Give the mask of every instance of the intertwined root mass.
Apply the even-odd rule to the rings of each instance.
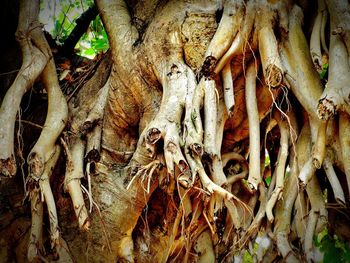
[[[5,148],[0,153],[0,174],[12,177],[16,172],[14,149],[15,118],[23,95],[40,74],[48,95],[48,113],[41,135],[28,156],[28,185],[32,217],[27,258],[32,261],[45,257],[43,222],[49,214],[51,247],[59,257],[71,260],[67,245],[73,258],[82,248],[81,239],[92,233],[87,243],[95,251],[85,250],[90,258],[95,252],[106,261],[147,262],[152,258],[158,262],[177,261],[189,262],[234,261],[249,253],[257,260],[282,258],[288,262],[316,259],[313,238],[327,226],[328,214],[326,203],[333,201],[342,209],[348,205],[346,187],[350,187],[349,79],[350,75],[348,38],[349,28],[336,14],[350,8],[346,0],[336,5],[331,1],[319,0],[309,45],[303,32],[303,9],[292,1],[215,1],[211,2],[163,1],[125,2],[121,0],[97,0],[96,4],[109,37],[113,66],[97,89],[94,80],[89,81],[78,95],[76,104],[67,102],[59,87],[52,54],[43,36],[29,25],[19,24],[17,37],[23,51],[23,65],[2,103],[0,110],[0,144]],[[66,244],[60,235],[55,191],[49,182],[59,181],[72,200],[72,209],[81,233]],[[22,0],[20,15],[31,14],[31,20],[36,21],[39,3],[33,6]],[[66,162],[64,175],[51,174],[62,151]],[[329,58],[328,82],[324,87],[319,74],[325,66],[323,59]],[[13,110],[7,109],[11,98],[16,98]],[[329,187],[316,175],[316,171],[329,182]],[[33,56],[38,56],[38,64],[31,63]],[[333,194],[325,197],[325,189]],[[340,184],[344,177],[348,184]],[[326,21],[330,13],[330,26]],[[301,252],[296,253],[295,243]],[[121,171],[116,166],[126,166]]]

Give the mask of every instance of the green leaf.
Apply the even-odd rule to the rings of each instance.
[[[253,258],[251,254],[246,250],[244,253],[243,258],[243,262],[246,263],[253,263]]]
[[[325,76],[328,70],[328,66],[329,66],[327,62],[326,64],[324,64],[321,72],[320,73],[320,78],[323,79],[324,79]]]
[[[96,54],[93,48],[88,48],[90,49],[86,49],[84,52],[84,54],[89,55],[95,55]]]
[[[92,46],[97,52],[98,53],[102,51],[106,51],[108,48],[108,42],[107,42],[103,39],[95,39],[97,40],[93,40],[91,43]]]

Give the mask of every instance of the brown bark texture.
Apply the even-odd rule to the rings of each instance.
[[[92,63],[90,73],[80,77],[78,82],[68,84],[58,78],[60,51],[50,47],[38,18],[40,0],[22,1],[12,4],[18,15],[17,33],[6,31],[12,45],[4,45],[3,50],[17,49],[17,74],[1,77],[0,136],[0,262],[244,262],[248,253],[254,262],[316,262],[322,259],[319,248],[315,247],[314,238],[325,229],[349,242],[350,137],[350,52],[349,47],[350,5],[347,0],[294,1],[290,0],[224,0],[220,1],[184,0],[96,0],[95,4],[108,36],[110,50]],[[2,60],[0,70],[14,67]],[[324,77],[321,71],[326,68],[328,74]]]

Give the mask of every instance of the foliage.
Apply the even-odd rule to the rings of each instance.
[[[349,244],[348,244],[344,241],[340,239],[335,235],[332,237],[328,232],[326,228],[325,230],[321,232],[318,236],[314,238],[314,242],[316,247],[320,249],[320,251],[324,253],[323,263],[329,263],[333,262],[335,263],[350,262],[350,249]]]
[[[265,148],[265,156],[264,167],[267,168],[270,166],[270,156],[267,150]],[[266,185],[269,186],[271,182],[271,175],[269,175],[264,178],[265,180]]]
[[[102,22],[99,16],[91,23],[87,33],[86,32],[78,43],[76,47],[79,50],[78,54],[82,56],[89,57],[93,57],[97,54],[107,51],[109,47],[107,34],[105,30],[104,29]]]
[[[324,64],[322,67],[322,71],[318,74],[320,74],[320,78],[323,79],[325,79],[328,69],[328,63]]]
[[[252,255],[246,250],[244,253],[243,258],[243,262],[246,263],[252,263],[254,262],[253,259]]]
[[[43,1],[41,5],[40,19],[44,24],[45,28],[52,36],[58,44],[63,44],[75,27],[75,21],[89,6],[93,5],[93,0],[67,0],[59,1],[55,1]],[[109,47],[107,34],[106,33],[101,20],[99,15],[90,25],[87,31],[76,45],[77,54],[90,58],[94,58],[97,54],[107,51]]]

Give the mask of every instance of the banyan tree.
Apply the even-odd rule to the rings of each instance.
[[[1,21],[5,40],[1,40],[0,137],[0,259],[6,262],[245,262],[248,257],[255,262],[316,262],[323,259],[314,241],[324,231],[349,242],[350,132],[350,5],[347,0],[294,1],[290,0],[168,0],[97,0],[83,20],[88,23],[99,14],[109,39],[109,51],[96,60],[85,62],[91,70],[68,83],[60,77],[60,63],[63,59],[77,65],[73,47],[87,28],[78,24],[64,45],[58,47],[43,29],[38,17],[40,6],[39,0],[23,0],[2,2]]]

